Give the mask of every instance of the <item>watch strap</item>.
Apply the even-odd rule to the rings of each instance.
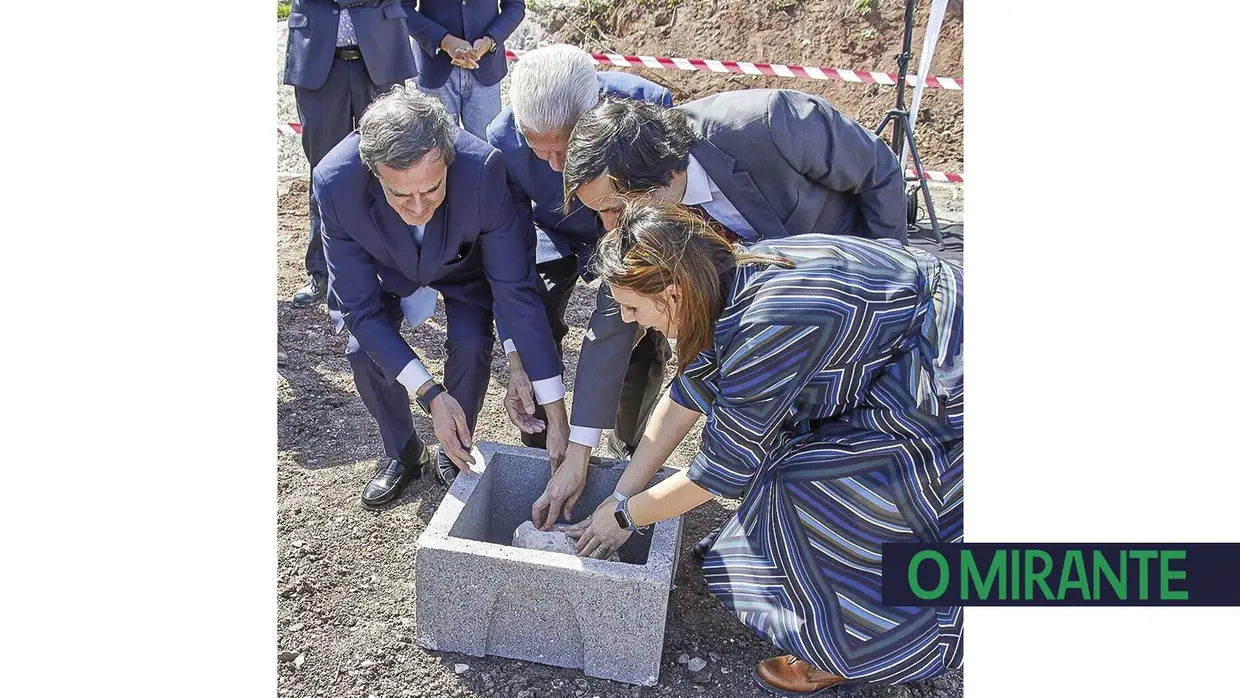
[[[634,524],[632,516],[629,507],[630,498],[617,492],[613,494],[618,497],[616,513],[620,515],[617,519],[618,524],[625,530],[644,535],[644,527],[639,527]],[[619,520],[622,516],[623,521]]]
[[[441,384],[433,383],[423,394],[416,397],[417,403],[426,414],[431,414],[431,402],[440,394],[446,390]]]

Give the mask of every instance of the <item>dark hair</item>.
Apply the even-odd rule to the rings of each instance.
[[[379,164],[398,170],[406,170],[433,149],[438,148],[445,164],[450,166],[455,156],[453,126],[442,103],[433,97],[398,84],[377,98],[367,107],[359,121],[359,157],[372,173]]]
[[[683,206],[643,200],[626,204],[615,228],[604,236],[597,245],[593,265],[594,273],[611,287],[623,288],[648,297],[655,296],[674,283],[682,293],[678,317],[674,318],[678,331],[675,347],[678,373],[682,374],[690,362],[713,342],[715,324],[723,309],[726,283],[733,268],[743,264],[772,264],[788,267],[795,266],[790,259],[775,255],[751,253],[733,245],[693,211]],[[655,303],[666,312],[666,304],[657,298]]]
[[[607,172],[619,193],[643,192],[667,185],[673,173],[687,169],[689,149],[697,141],[682,112],[641,100],[610,97],[601,101],[579,119],[572,132],[567,148],[563,172],[565,213],[577,188]]]

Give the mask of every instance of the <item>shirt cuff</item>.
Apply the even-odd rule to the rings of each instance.
[[[421,362],[415,358],[409,362],[397,377],[397,381],[403,385],[409,392],[414,392],[426,382],[431,380],[431,376]]]
[[[569,440],[574,443],[592,448],[596,448],[601,440],[602,429],[586,427],[574,426],[570,425]]]
[[[515,346],[515,342],[511,339],[507,339],[503,341],[503,346],[505,354],[515,353],[517,351]]]
[[[532,382],[536,400],[539,405],[545,405],[563,399],[566,393],[565,387],[563,381],[562,376],[556,376]]]

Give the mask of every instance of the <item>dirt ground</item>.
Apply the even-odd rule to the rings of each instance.
[[[611,53],[761,62],[895,73],[902,39],[904,2],[891,0],[768,0],[764,2],[742,2],[735,0],[616,0],[585,2],[567,8],[536,6],[555,39],[590,50]],[[822,96],[843,113],[874,129],[895,104],[895,87],[841,82],[665,70],[637,70],[642,76],[671,88],[677,104],[725,90],[764,88],[795,89]],[[925,168],[963,174],[963,92],[926,87],[918,114],[917,146]],[[930,74],[963,79],[964,13],[962,0],[948,2]],[[912,36],[913,57],[908,72],[916,74],[931,3],[920,2]],[[906,100],[911,106],[912,90],[906,91]]]
[[[510,660],[425,651],[413,644],[415,543],[445,493],[429,475],[407,487],[400,499],[376,511],[362,509],[358,496],[383,454],[377,429],[357,397],[344,351],[347,337],[333,334],[324,309],[293,310],[287,300],[304,281],[303,258],[307,233],[305,177],[293,177],[277,183],[276,292],[279,348],[288,355],[277,374],[277,493],[278,695],[298,698],[318,696],[564,698],[642,696],[706,696],[727,698],[764,695],[749,679],[754,663],[777,652],[732,616],[706,589],[689,547],[736,509],[736,501],[718,500],[686,514],[681,559],[669,605],[660,682],[656,687],[639,687],[582,676],[581,672]],[[895,69],[859,61],[893,52],[873,46],[856,55],[820,52],[715,53],[709,28],[691,37],[681,37],[688,10],[711,3],[683,2],[669,38],[685,44],[642,43],[635,35],[654,20],[633,15],[633,26],[607,50],[698,57],[731,57],[867,69]],[[790,21],[799,13],[824,18],[835,17],[807,0],[791,7],[792,16],[765,3],[718,2],[717,35],[750,36],[757,16],[775,30],[785,25],[798,42],[805,29]],[[512,443],[519,440],[501,405],[507,370],[497,347],[492,379],[476,439]],[[953,672],[930,681],[893,687],[872,687],[852,695],[909,698],[963,695],[963,672]],[[565,379],[571,395],[577,354],[596,289],[579,285],[570,304]],[[403,331],[435,376],[443,374],[443,306],[418,332]],[[941,217],[952,222],[945,256],[959,259],[963,252],[963,196],[960,188],[936,187],[934,195]],[[945,136],[926,167],[959,172],[959,118],[954,118],[956,136]],[[717,90],[753,86],[755,79],[660,73],[654,79],[687,90],[688,78],[707,79]],[[278,118],[296,121],[289,88],[279,88]],[[684,468],[697,441],[692,434],[668,463]],[[872,3],[888,36],[894,3]],[[432,435],[429,423],[415,408],[415,425],[421,435]],[[962,76],[946,59],[935,67],[938,74]],[[705,669],[692,673],[685,664],[692,657],[708,661]],[[281,164],[292,159],[288,142],[281,144]],[[617,2],[618,11],[632,10],[639,2]],[[891,88],[878,88],[883,99],[892,97]],[[862,94],[866,86],[843,85]],[[949,10],[944,42],[953,20]],[[941,119],[952,120],[950,108]]]

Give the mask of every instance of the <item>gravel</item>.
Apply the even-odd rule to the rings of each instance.
[[[780,653],[745,627],[708,592],[691,549],[693,543],[731,515],[738,503],[720,498],[687,514],[677,574],[669,607],[660,681],[655,687],[639,687],[583,676],[581,672],[494,657],[477,658],[423,650],[414,643],[412,572],[418,537],[444,494],[429,476],[411,484],[398,500],[377,511],[364,510],[356,501],[381,452],[377,431],[357,396],[344,352],[346,336],[333,334],[324,312],[291,309],[286,299],[304,282],[303,259],[306,241],[306,165],[298,137],[280,135],[277,168],[284,174],[278,187],[277,268],[278,347],[281,354],[277,380],[278,454],[277,695],[293,697],[462,698],[629,698],[657,696],[735,698],[762,695],[749,678],[756,661]],[[519,436],[502,411],[507,372],[498,352],[477,438],[517,444]],[[962,695],[963,673],[953,672],[930,681],[893,687],[869,687],[855,694],[863,698],[915,698]],[[403,332],[436,375],[443,374],[443,306],[419,333]],[[566,319],[571,329],[564,346],[580,346],[596,290],[581,284],[574,291]],[[540,12],[571,4],[571,0],[541,0],[508,45],[519,50],[548,43],[547,33],[532,20]],[[277,31],[277,121],[298,121],[291,87],[281,86],[285,41],[282,22]],[[668,462],[685,468],[698,441],[695,429]],[[577,366],[575,352],[565,357],[569,400]],[[947,199],[960,211],[964,204],[936,191],[936,205]],[[420,433],[429,433],[428,421],[414,411]]]

